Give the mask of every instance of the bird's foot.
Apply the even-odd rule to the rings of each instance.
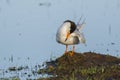
[[[73,51],[69,53],[71,57],[75,54],[74,53]]]

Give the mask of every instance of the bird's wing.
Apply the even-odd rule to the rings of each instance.
[[[82,17],[81,17],[78,23],[77,24],[77,30],[81,31],[85,24],[85,18],[81,24],[80,21]]]
[[[82,18],[82,16],[77,24],[77,28],[75,32],[76,32],[78,37],[80,41],[80,43],[82,43],[86,45],[86,41],[82,32],[82,30],[85,24],[85,18],[81,24],[80,22]]]
[[[80,42],[81,43],[85,44],[86,42],[86,41],[84,37],[83,33],[78,32],[80,33],[78,35]]]
[[[77,25],[77,29],[80,31],[82,31],[83,27],[84,27],[85,23],[84,23]]]

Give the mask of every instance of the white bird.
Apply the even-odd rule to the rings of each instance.
[[[81,31],[81,30],[83,26],[84,22],[83,21],[80,25],[80,23],[76,25],[73,21],[69,20],[68,20],[64,21],[64,22],[60,27],[57,32],[56,36],[56,40],[57,42],[62,44],[67,46],[66,47],[65,53],[69,52],[68,51],[68,45],[73,45],[72,52],[71,51],[70,55],[73,56],[75,47],[74,45],[81,43],[85,43],[85,39],[82,32]]]

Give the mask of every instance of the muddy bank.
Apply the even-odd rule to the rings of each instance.
[[[46,67],[43,69],[38,70],[38,74],[45,73],[50,74],[48,75],[53,75],[52,77],[48,78],[40,78],[37,80],[120,80],[120,58],[114,57],[115,56],[105,55],[101,54],[92,52],[79,53],[75,52],[75,53],[71,58],[70,53],[70,52],[69,52],[65,54],[53,61],[47,62],[46,63]]]

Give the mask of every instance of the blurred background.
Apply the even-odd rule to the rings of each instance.
[[[99,53],[104,54],[108,54],[116,56],[120,56],[119,54],[120,48],[120,35],[119,37],[120,31],[120,0],[68,0],[0,0],[0,65],[1,63],[0,68],[5,68],[12,65],[20,65],[27,64],[29,65],[40,64],[47,60],[49,60],[52,56],[52,58],[62,56],[65,50],[65,46],[57,43],[56,40],[56,34],[57,30],[63,22],[64,21],[68,19],[74,21],[76,24],[82,15],[82,20],[86,19],[85,20],[86,23],[83,29],[83,32],[86,39],[86,42],[87,46],[86,46],[82,44],[76,46],[76,52],[86,52],[90,51]],[[69,46],[70,51],[71,50],[71,46]]]

